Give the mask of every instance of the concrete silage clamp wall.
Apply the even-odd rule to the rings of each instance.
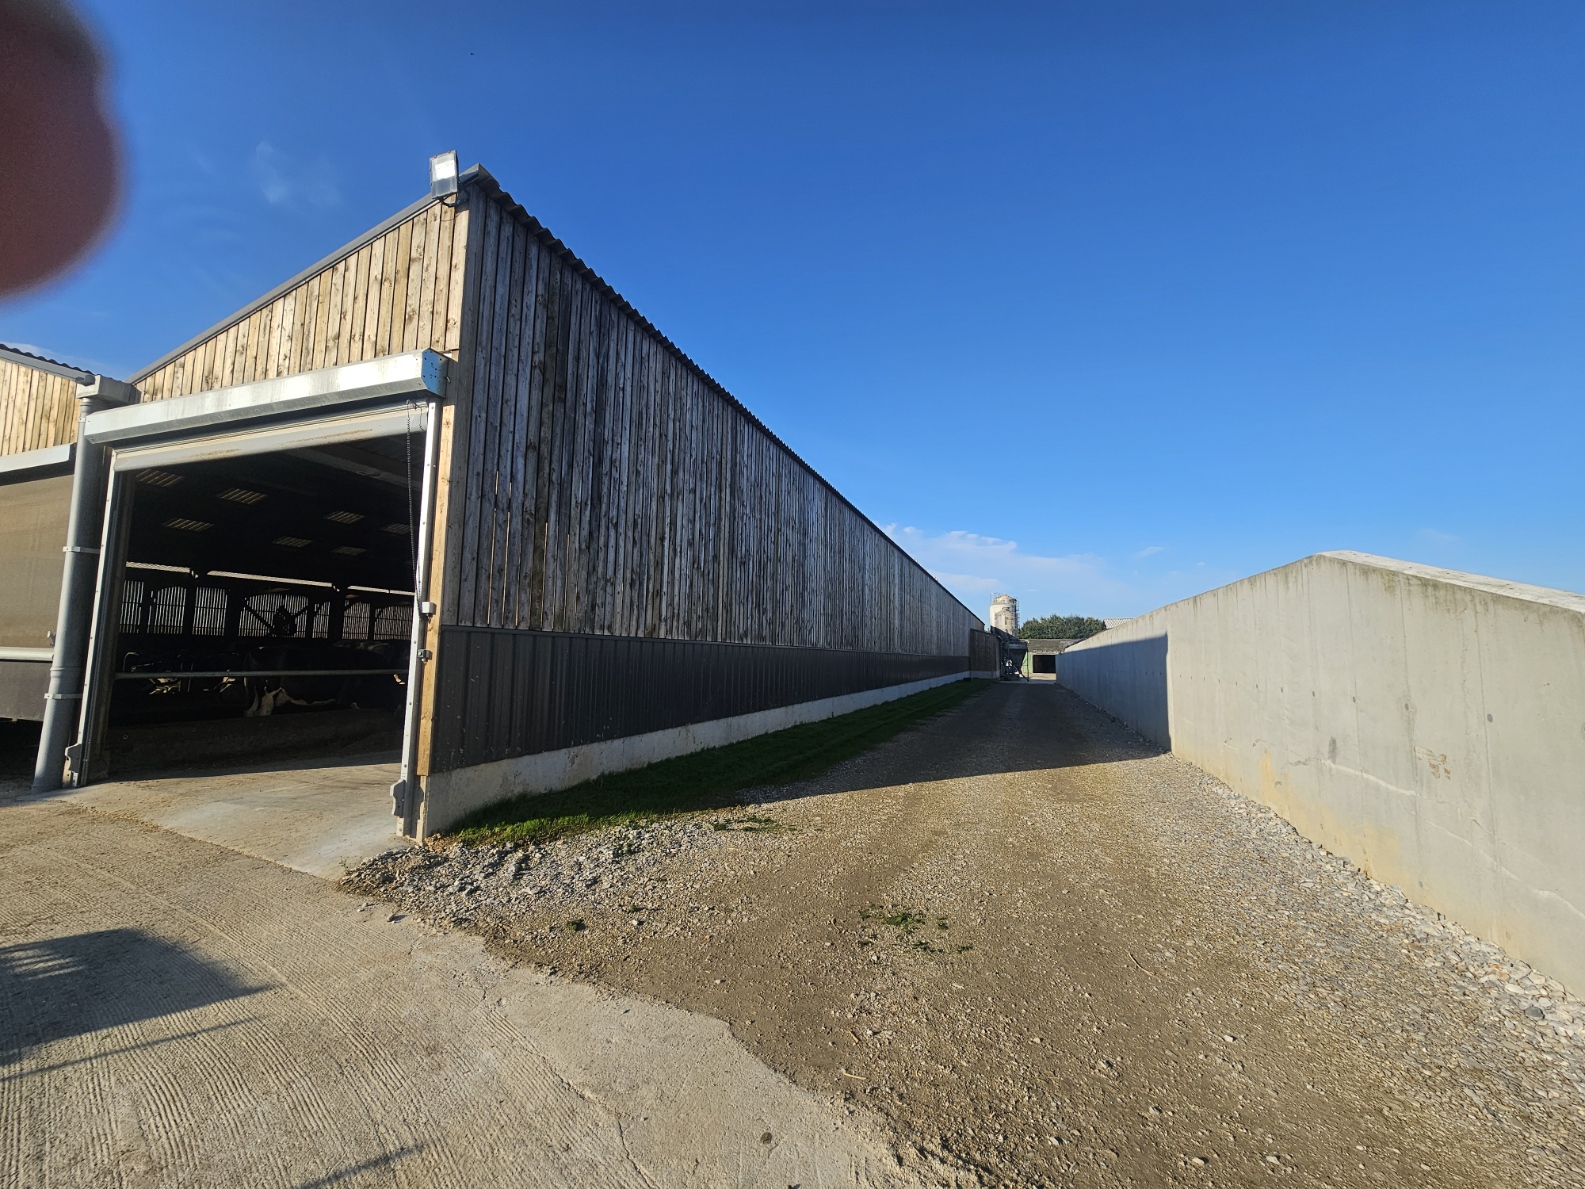
[[[1076,645],[1058,657],[1059,682],[1241,793],[1272,807],[1308,837],[1361,866],[1366,872],[1578,989],[1585,988],[1585,596],[1348,552],[1320,554],[1166,607]]]

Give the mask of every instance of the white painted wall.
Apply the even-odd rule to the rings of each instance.
[[[1585,989],[1585,596],[1349,552],[1317,555],[1155,611],[1076,645],[1058,656],[1058,679],[1073,691],[1234,788],[1274,808],[1308,837],[1578,990]]]

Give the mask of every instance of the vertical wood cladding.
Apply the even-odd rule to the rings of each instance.
[[[991,633],[977,630],[971,630],[969,640],[969,669],[978,672],[1000,672],[1000,655],[997,639]]]
[[[13,454],[75,442],[79,414],[79,385],[73,380],[0,359],[0,454]]]
[[[358,241],[262,303],[248,309],[132,379],[147,400],[163,399],[426,348],[455,355],[459,341],[468,218],[448,205],[434,200],[373,237]]]
[[[467,189],[474,241],[460,359],[471,371],[470,398],[458,402],[447,510],[443,623],[473,627],[964,657],[978,619],[529,216],[484,178]]]

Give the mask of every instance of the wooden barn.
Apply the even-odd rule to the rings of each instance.
[[[8,611],[1,644],[54,651],[60,725],[41,745],[40,776],[81,784],[117,774],[140,754],[287,756],[388,746],[403,758],[393,794],[404,831],[417,837],[445,828],[479,806],[963,679],[986,646],[978,619],[506,194],[485,169],[457,170],[454,154],[431,162],[431,194],[128,379],[136,403],[98,407],[77,424],[75,378],[0,361],[1,492],[53,526],[27,547],[42,573],[64,537],[74,480],[93,563],[80,570],[77,612],[61,594],[61,622],[82,621],[52,644],[60,571]],[[30,451],[55,450],[54,470],[3,469]]]

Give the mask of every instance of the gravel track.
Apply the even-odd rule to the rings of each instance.
[[[1585,1185],[1585,1009],[1562,988],[1307,842],[1277,816],[1149,745],[1064,690],[1048,685],[1005,685],[808,783],[751,793],[740,811],[695,815],[533,847],[432,848],[376,861],[351,875],[346,888],[479,933],[501,955],[720,1018],[757,1055],[807,1088],[869,1106],[889,1124],[896,1144],[939,1183],[1015,1185],[1070,1184],[1540,1185]]]

